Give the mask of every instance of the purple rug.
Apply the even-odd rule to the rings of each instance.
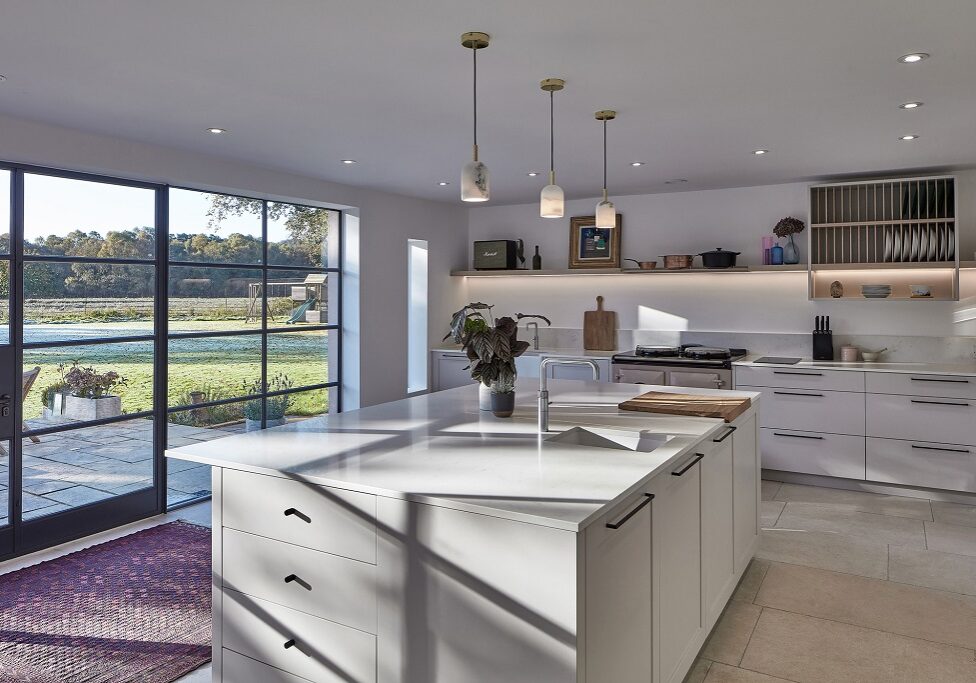
[[[211,530],[181,520],[152,528],[0,576],[0,681],[7,683],[168,683],[211,660]]]

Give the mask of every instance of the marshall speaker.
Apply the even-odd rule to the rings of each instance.
[[[474,241],[473,266],[475,270],[497,270],[516,269],[516,262],[517,242],[513,240],[494,240],[490,241]]]

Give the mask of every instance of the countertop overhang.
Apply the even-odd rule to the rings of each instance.
[[[616,404],[651,390],[676,393],[730,395],[728,391],[564,380],[550,380],[550,429],[555,432],[581,426],[645,432],[671,436],[665,444],[648,453],[560,444],[548,440],[537,432],[537,381],[519,380],[515,415],[500,419],[478,408],[478,388],[472,385],[337,414],[304,420],[279,427],[166,450],[168,457],[254,473],[287,477],[305,482],[465,510],[572,531],[581,531],[607,508],[633,494],[651,478],[690,453],[702,440],[722,433],[724,422],[718,419],[660,415],[619,410]],[[758,403],[759,393],[730,392]]]

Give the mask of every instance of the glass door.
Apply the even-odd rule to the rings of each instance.
[[[0,556],[9,555],[13,549],[11,480],[11,465],[15,419],[15,385],[14,381],[16,364],[10,331],[11,289],[11,220],[10,202],[12,189],[10,170],[0,168]]]
[[[11,339],[20,363],[14,382],[21,415],[17,466],[14,478],[15,553],[19,554],[144,517],[162,510],[162,462],[156,418],[159,279],[157,272],[157,224],[165,189],[150,185],[106,180],[87,176],[15,171],[14,206],[22,207],[14,221],[13,264],[18,272]]]

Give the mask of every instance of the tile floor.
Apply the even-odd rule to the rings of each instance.
[[[799,683],[915,683],[925,681],[944,683],[976,681],[976,506],[763,481],[762,538],[759,550],[685,683],[773,683],[784,680]]]

